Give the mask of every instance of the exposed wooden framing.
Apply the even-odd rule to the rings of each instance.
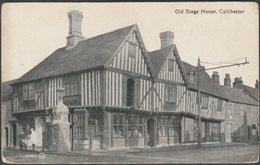
[[[108,67],[107,69],[108,71],[112,71],[118,73],[124,74],[138,78],[147,79],[145,80],[150,80],[151,82],[152,78],[149,76],[147,76],[132,72],[126,70],[122,70],[117,68]]]
[[[182,86],[186,86],[186,84],[184,83],[171,81],[169,80],[158,79],[158,80],[155,81],[157,82],[166,83],[176,85]]]

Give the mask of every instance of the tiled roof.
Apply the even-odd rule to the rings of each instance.
[[[258,105],[258,102],[251,97],[246,94],[240,89],[232,88],[230,87],[220,86],[221,91],[229,101],[239,103],[254,105]]]
[[[206,71],[201,71],[200,74],[200,88],[201,92],[203,92],[212,95],[222,98],[225,98],[223,94],[220,91],[220,87],[212,81],[211,77],[210,77]],[[192,65],[185,62],[182,62],[184,69],[187,74],[191,72],[193,71],[191,70],[198,70],[197,67]],[[190,87],[195,90],[198,90],[198,75],[196,71],[195,72],[194,78],[193,82],[190,82]]]
[[[244,90],[245,92],[256,100],[259,100],[259,89],[253,88],[249,86],[245,85],[243,85]]]
[[[31,70],[18,79],[15,83],[17,83],[34,80],[46,77],[61,75],[63,74],[80,71],[92,68],[102,67],[110,58],[116,51],[127,36],[136,25],[132,25],[108,33],[84,40],[80,42],[73,48],[66,50],[65,47],[58,49],[55,51],[40,63]]]
[[[150,59],[154,69],[156,76],[158,75],[164,63],[170,52],[174,47],[172,44],[171,46],[150,52],[149,53]]]
[[[9,80],[11,81],[2,82],[1,85],[1,101],[3,101],[8,100],[12,98],[13,87],[9,85],[16,81],[17,80]]]

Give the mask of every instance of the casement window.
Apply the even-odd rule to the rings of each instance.
[[[136,47],[136,45],[129,42],[128,45],[128,52],[129,58],[135,58],[136,54],[137,45]]]
[[[65,96],[77,95],[80,94],[79,89],[79,83],[77,82],[70,82],[72,83],[64,84],[65,90]]]
[[[166,94],[166,98],[165,98],[167,102],[176,102],[177,90],[177,86],[172,84],[166,84],[166,91],[165,89]]]
[[[139,116],[129,116],[128,119],[128,137],[143,137],[144,127],[144,122],[143,117]]]
[[[65,95],[66,96],[79,95],[80,93],[80,79],[78,75],[74,75],[72,76],[68,76],[64,77],[64,81]]]
[[[208,96],[204,94],[202,94],[201,97],[201,107],[205,109],[209,108],[208,107],[208,104],[209,96]]]
[[[75,138],[78,139],[84,139],[85,135],[84,136],[85,132],[84,130],[85,122],[85,113],[81,112],[83,113],[75,113],[75,121],[74,119],[75,123]]]
[[[124,116],[122,115],[113,115],[113,137],[124,137]]]
[[[170,128],[168,128],[169,130],[169,136],[172,137],[179,137],[179,120],[174,119],[170,119],[168,127]]]
[[[24,84],[23,87],[23,100],[35,100],[35,88],[34,83],[30,83],[28,84]]]
[[[35,89],[37,92],[41,92],[45,90],[45,86],[44,81],[39,81],[35,83]]]
[[[218,111],[222,111],[222,100],[220,99],[218,99],[217,110]]]
[[[168,70],[170,71],[174,71],[174,60],[173,59],[169,59],[168,62]]]
[[[162,137],[167,136],[167,131],[166,133],[167,129],[167,118],[163,118],[159,119],[159,124],[158,122],[159,126],[159,136]]]

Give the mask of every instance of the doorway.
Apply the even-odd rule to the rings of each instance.
[[[7,127],[5,127],[5,132],[6,138],[5,136],[6,142],[6,147],[8,147],[9,140],[8,135],[9,135],[9,131]]]
[[[16,124],[12,124],[13,130],[13,145],[16,146]]]
[[[231,137],[232,133],[232,123],[228,123],[227,126],[227,131],[226,142],[228,143],[232,142],[232,135]]]
[[[147,135],[148,141],[147,139],[148,146],[154,147],[155,145],[155,120],[153,119],[149,119],[147,122]]]

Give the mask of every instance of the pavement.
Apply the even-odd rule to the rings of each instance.
[[[249,145],[245,143],[227,143],[213,142],[209,142],[207,143],[202,143],[200,147],[196,144],[192,143],[186,143],[173,145],[167,146],[148,147],[142,148],[124,148],[118,149],[118,148],[106,150],[85,151],[76,151],[62,152],[58,152],[44,151],[44,153],[62,155],[68,155],[66,156],[75,155],[116,155],[131,154],[148,152],[167,151],[186,150],[202,148],[219,147],[238,146],[240,146]],[[31,152],[39,153],[42,152],[39,150],[35,150]],[[30,151],[32,150],[27,150]]]
[[[233,163],[254,162],[258,161],[259,157],[259,144],[228,143],[205,143],[199,147],[195,144],[184,144],[172,146],[164,146],[153,148],[140,148],[118,149],[98,151],[76,152],[75,151],[63,153],[57,153],[44,151],[44,154],[37,151],[26,151],[7,149],[3,151],[3,157],[7,162],[23,164],[29,164],[33,163],[40,164],[58,164],[63,163],[71,164],[69,163],[100,164],[106,163],[113,164],[130,164],[132,163],[137,164],[150,163],[148,164],[161,163],[159,164],[166,163],[221,163],[219,162],[226,163]],[[44,157],[40,157],[41,153]]]

